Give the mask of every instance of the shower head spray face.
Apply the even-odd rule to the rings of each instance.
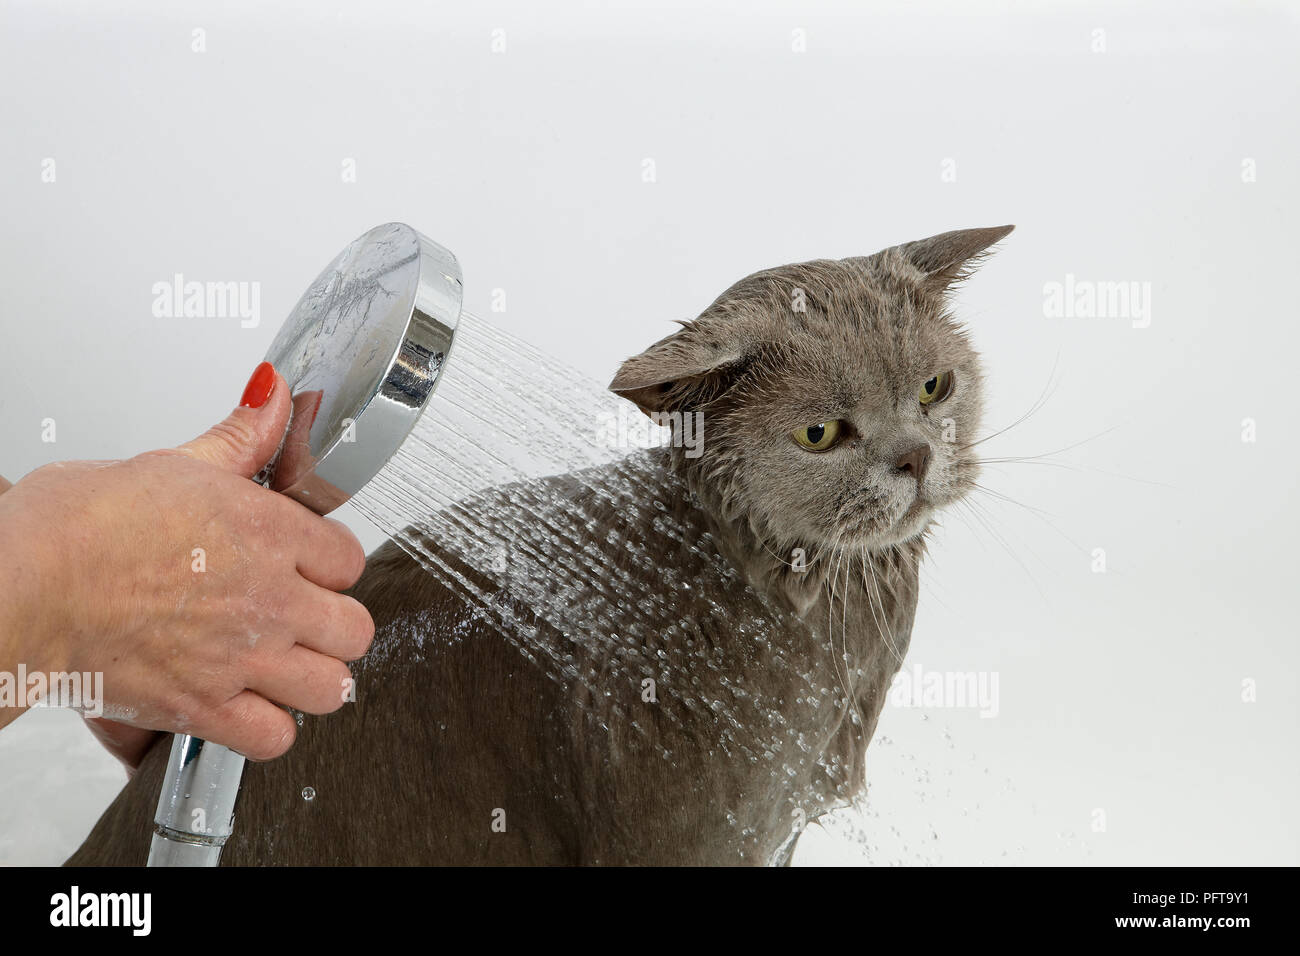
[[[462,307],[462,277],[455,255],[405,224],[392,223],[374,228],[353,242],[325,268],[290,313],[266,356],[288,382],[293,396],[293,415],[278,458],[268,466],[269,488],[291,496],[321,515],[336,509],[371,480],[402,444],[434,390],[448,358]]]

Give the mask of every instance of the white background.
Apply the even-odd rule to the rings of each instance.
[[[1018,420],[1051,383],[1045,407],[985,447],[992,456],[1039,455],[1092,439],[1047,461],[991,469],[983,484],[1041,513],[985,496],[988,524],[952,515],[932,547],[908,666],[999,674],[999,713],[887,708],[870,756],[866,857],[871,863],[1297,863],[1297,791],[1295,390],[1298,128],[1296,4],[739,3],[533,4],[158,3],[0,4],[0,368],[0,471],[13,480],[50,459],[119,457],[190,438],[227,413],[296,297],[344,244],[379,222],[405,220],[454,250],[465,269],[468,307],[601,379],[744,274],[783,262],[861,254],[948,229],[1015,222],[1018,228],[958,299],[990,369],[990,427]],[[75,847],[124,779],[70,713],[32,712],[0,732],[0,863],[58,863]],[[178,272],[191,280],[260,282],[261,325],[244,330],[236,319],[154,318],[152,286]],[[1151,322],[1045,317],[1044,284],[1079,279],[1151,283]],[[859,846],[813,829],[801,845],[798,862],[861,861]],[[40,441],[44,418],[56,419],[57,443]],[[506,312],[490,312],[493,289],[506,290]],[[1257,442],[1242,442],[1245,418],[1257,422]],[[1106,573],[1093,573],[1093,549],[1105,549]],[[344,160],[355,160],[356,183],[341,181]]]

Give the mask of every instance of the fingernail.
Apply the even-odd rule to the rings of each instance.
[[[241,398],[240,407],[259,408],[263,406],[271,394],[276,383],[276,374],[273,365],[268,362],[263,362],[257,366],[249,380]]]

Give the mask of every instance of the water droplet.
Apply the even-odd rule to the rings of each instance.
[[[303,800],[309,802],[315,799],[316,793],[315,789],[310,786],[302,788],[301,795]]]

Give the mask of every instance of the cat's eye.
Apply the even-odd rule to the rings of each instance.
[[[926,406],[936,404],[946,399],[952,390],[953,376],[951,372],[944,372],[929,379],[923,384],[919,394],[919,401],[922,406]]]
[[[830,421],[797,429],[792,434],[795,441],[804,448],[813,451],[825,451],[835,445],[841,434],[841,423],[837,421]]]

